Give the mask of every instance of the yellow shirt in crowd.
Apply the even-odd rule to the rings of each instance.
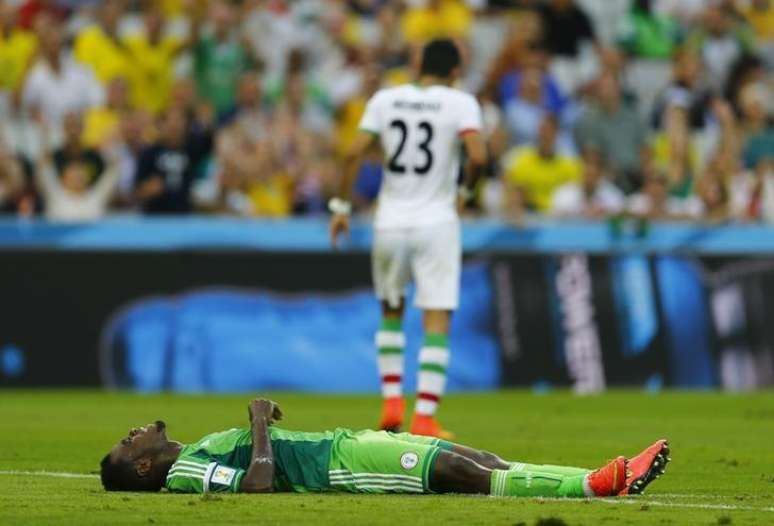
[[[539,155],[538,151],[535,147],[529,146],[518,149],[512,153],[506,161],[506,169],[505,180],[508,185],[520,187],[525,192],[527,204],[541,212],[545,212],[550,210],[553,192],[560,186],[580,179],[581,163],[575,158],[558,154],[551,158],[545,158]]]
[[[293,183],[291,177],[283,173],[278,173],[267,177],[264,181],[252,183],[247,190],[247,195],[253,207],[253,214],[257,216],[274,217],[284,217],[289,215],[292,211],[292,203]]]
[[[14,91],[20,87],[37,47],[37,40],[34,34],[30,32],[18,29],[14,29],[9,35],[4,35],[0,33],[0,90],[5,90]]]
[[[143,33],[126,37],[124,42],[131,58],[134,62],[132,75],[129,79],[131,90],[131,100],[134,106],[154,114],[158,113],[165,108],[168,102],[173,82],[174,61],[183,44],[181,38],[169,37],[164,37],[154,46]]]
[[[428,6],[409,9],[402,20],[402,28],[405,38],[411,43],[415,44],[442,37],[455,38],[465,37],[468,33],[473,20],[473,15],[469,8],[460,0],[440,0],[439,6],[435,8]]]
[[[753,29],[757,37],[763,40],[770,40],[774,39],[774,2],[769,2],[768,8],[764,10],[755,9],[750,6],[743,10],[744,15]]]
[[[82,140],[86,146],[93,148],[97,148],[104,143],[110,141],[111,137],[118,133],[120,122],[120,115],[117,111],[104,107],[94,108],[87,111],[84,118],[84,127],[82,135]]]
[[[133,75],[133,64],[123,47],[107,35],[99,26],[93,25],[82,30],[77,37],[74,44],[74,54],[76,59],[83,64],[90,66],[98,80],[104,85],[113,79],[119,77],[129,80]]]
[[[135,107],[155,114],[162,110],[167,104],[173,82],[174,61],[183,44],[181,38],[165,37],[156,45],[152,45],[145,35],[139,34],[124,37],[120,45],[105,34],[99,26],[92,26],[83,30],[76,39],[74,49],[76,58],[81,62],[91,67],[99,81],[104,84],[118,77],[125,78],[130,86],[130,100]]]

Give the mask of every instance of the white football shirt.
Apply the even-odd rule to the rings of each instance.
[[[376,228],[396,228],[424,226],[458,220],[456,209],[457,182],[460,168],[460,138],[463,133],[482,130],[481,109],[476,99],[468,93],[441,85],[425,87],[407,84],[378,91],[369,101],[360,123],[361,130],[379,135],[384,154],[383,176],[374,224]]]

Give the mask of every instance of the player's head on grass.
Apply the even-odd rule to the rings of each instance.
[[[451,39],[437,39],[426,44],[423,50],[422,59],[420,70],[420,76],[430,76],[451,81],[455,79],[459,76],[461,65],[461,55],[458,47]]]
[[[167,473],[179,455],[182,444],[167,439],[166,426],[162,420],[139,428],[132,428],[126,437],[122,438],[101,461],[101,480],[104,488],[109,491],[158,491],[163,487]]]

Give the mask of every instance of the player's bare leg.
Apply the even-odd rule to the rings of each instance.
[[[448,451],[441,451],[436,460],[433,474],[431,480],[431,490],[437,493],[462,493],[487,494],[490,490],[490,482],[493,470],[483,466],[460,454]],[[471,451],[470,448],[464,448]]]
[[[490,452],[476,449],[454,443],[452,447],[451,451],[469,459],[484,467],[491,469],[522,471],[537,471],[564,475],[588,473],[588,469],[562,466],[529,464],[520,462],[507,461],[496,455]]]
[[[424,313],[423,321],[425,338],[423,347],[419,355],[419,373],[417,389],[417,398],[414,418],[411,429],[411,433],[421,435],[434,436],[445,439],[452,439],[453,435],[442,428],[435,418],[435,414],[446,387],[446,377],[449,360],[449,350],[448,339],[452,311],[444,310],[426,309]]]
[[[405,407],[402,391],[402,378],[404,366],[404,357],[405,337],[402,330],[402,323],[405,307],[405,302],[402,297],[397,306],[393,307],[386,301],[382,301],[382,325],[376,336],[376,342],[379,354],[378,359],[378,364],[381,381],[383,404],[380,429],[393,432],[400,432],[402,427]]]

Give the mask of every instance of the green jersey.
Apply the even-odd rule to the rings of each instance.
[[[187,493],[222,492],[238,492],[242,480],[250,464],[252,453],[252,432],[246,428],[235,428],[226,431],[210,434],[193,444],[184,446],[177,460],[168,473],[165,485],[169,491]],[[328,477],[333,432],[314,433],[286,431],[272,426],[269,430],[275,466],[274,491],[294,492],[323,491],[330,487]]]
[[[441,449],[451,449],[452,445],[434,438],[372,431],[353,432],[346,429],[316,433],[289,431],[270,426],[269,431],[275,470],[273,489],[278,492],[307,492],[340,491],[363,493],[407,492],[420,493],[429,491],[430,476],[436,457]],[[178,493],[237,492],[250,465],[252,456],[252,434],[248,428],[236,428],[208,435],[197,442],[183,447],[179,456],[168,472],[165,486],[169,491]]]

